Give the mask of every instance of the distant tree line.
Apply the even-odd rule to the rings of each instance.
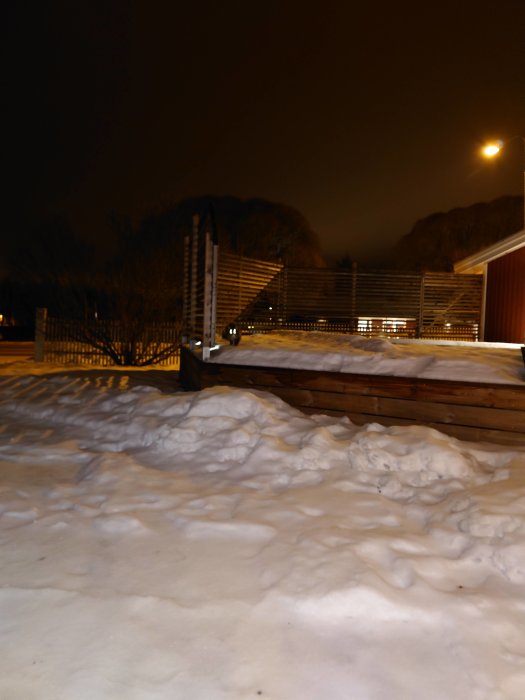
[[[214,197],[204,196],[185,199],[174,207],[157,214],[152,214],[144,219],[137,232],[138,236],[153,242],[156,247],[176,245],[182,255],[182,239],[188,231],[194,214],[206,215],[211,212],[217,232],[220,249],[263,260],[278,261],[288,266],[305,267],[326,267],[318,238],[303,215],[293,207],[257,198],[243,200],[232,196]]]
[[[385,260],[384,267],[421,271],[453,271],[454,263],[477,252],[518,231],[523,228],[523,196],[505,196],[488,203],[479,203],[463,208],[457,208],[445,213],[435,213],[417,222],[409,233],[401,238]]]

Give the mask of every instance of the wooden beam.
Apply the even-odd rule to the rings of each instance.
[[[223,364],[216,362],[203,363],[195,354],[184,347],[181,352],[181,383],[184,388],[193,390],[216,385],[224,385],[268,391],[303,411],[347,416],[355,423],[377,422],[387,425],[423,424],[462,439],[480,440],[525,446],[525,385],[499,385],[374,375],[364,375],[283,368]]]

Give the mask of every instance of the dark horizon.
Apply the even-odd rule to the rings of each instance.
[[[523,143],[510,142],[497,160],[483,161],[478,150],[486,140],[525,134],[525,4],[520,0],[502,0],[494,15],[494,3],[484,0],[424,5],[411,0],[395,7],[389,2],[377,2],[371,10],[328,3],[201,3],[196,7],[161,1],[152,8],[137,2],[81,3],[73,8],[68,3],[53,0],[35,8],[13,4],[5,12],[3,65],[7,66],[6,113],[7,230],[41,217],[63,217],[80,236],[104,240],[112,213],[137,225],[148,212],[161,211],[189,196],[230,195],[246,199],[258,197],[297,208],[310,223],[327,258],[349,254],[363,258],[391,246],[420,219],[434,213],[523,192]]]

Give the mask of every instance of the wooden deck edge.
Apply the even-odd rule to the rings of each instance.
[[[273,393],[303,412],[347,416],[356,424],[375,422],[385,425],[425,425],[462,440],[490,442],[525,447],[525,386],[516,385],[482,384],[444,380],[432,380],[374,375],[358,375],[310,370],[222,364],[215,362],[204,362],[194,353],[184,346],[181,350],[180,385],[187,390],[197,390],[217,385],[222,385],[256,389]]]

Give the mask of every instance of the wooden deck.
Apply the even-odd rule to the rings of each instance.
[[[269,391],[306,413],[324,413],[332,415],[345,415],[356,424],[375,422],[385,425],[423,424],[463,440],[488,442],[525,447],[525,385],[482,384],[478,383],[383,376],[256,366],[223,364],[204,361],[184,346],[181,350],[180,381],[185,390],[197,390],[216,385],[223,385]]]

